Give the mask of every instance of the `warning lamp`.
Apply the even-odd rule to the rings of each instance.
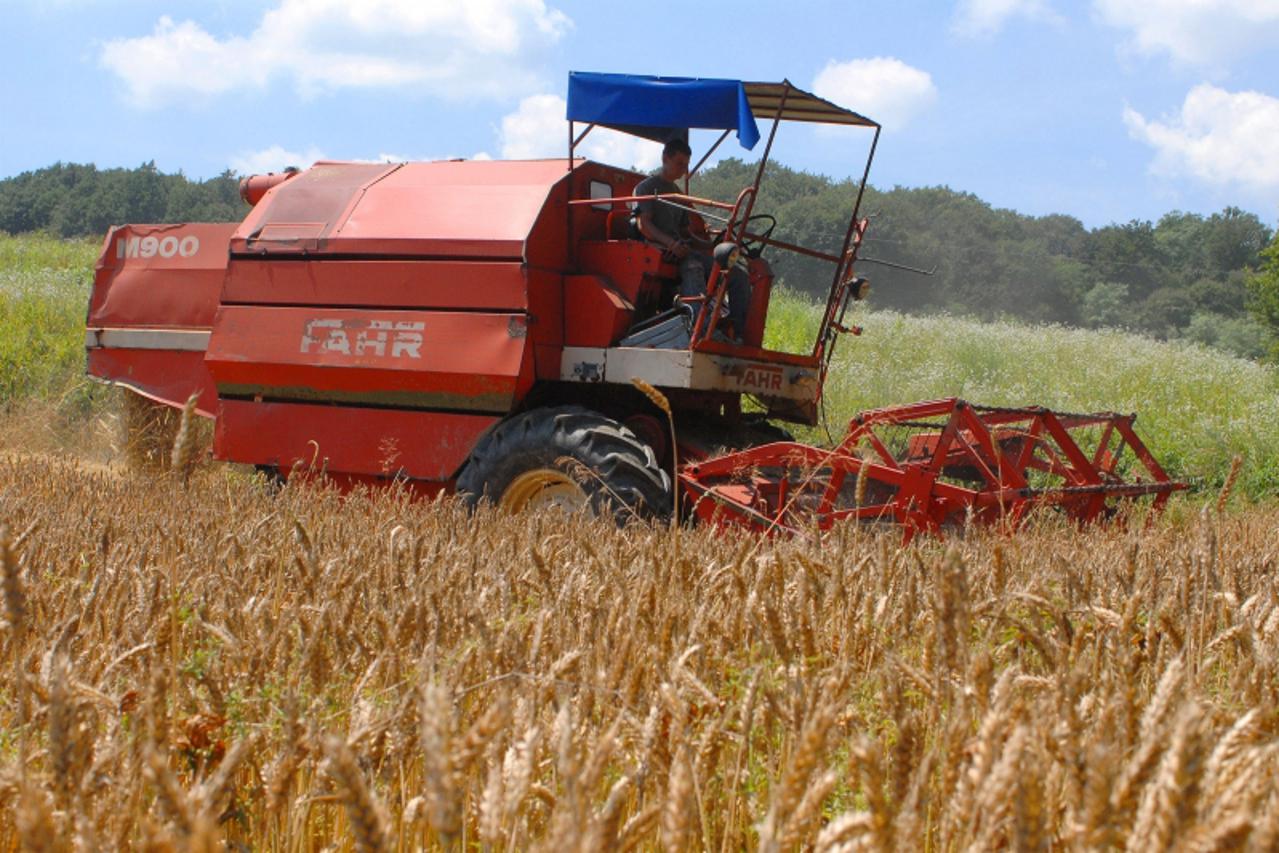
[[[734,243],[726,242],[715,247],[713,254],[715,262],[724,270],[728,270],[735,266],[740,258],[741,252],[741,247]]]

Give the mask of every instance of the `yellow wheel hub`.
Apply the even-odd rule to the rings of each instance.
[[[536,510],[554,508],[570,512],[578,511],[588,506],[588,497],[580,485],[564,472],[551,468],[540,468],[524,472],[516,477],[507,487],[500,499],[501,508],[510,512],[520,512],[532,509]]]

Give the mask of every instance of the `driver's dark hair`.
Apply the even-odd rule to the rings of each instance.
[[[688,143],[683,139],[677,137],[671,139],[666,142],[663,148],[662,155],[664,159],[679,154],[691,157],[692,152]]]

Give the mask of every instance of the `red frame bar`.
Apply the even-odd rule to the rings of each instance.
[[[1018,408],[980,407],[952,398],[863,412],[852,420],[846,438],[831,451],[788,441],[759,446],[687,466],[678,478],[694,514],[711,524],[739,524],[767,533],[795,530],[813,520],[823,529],[847,518],[891,520],[902,526],[907,539],[919,532],[937,533],[961,520],[1018,527],[1034,509],[1055,506],[1081,525],[1107,519],[1114,501],[1153,495],[1152,509],[1159,511],[1172,493],[1187,486],[1170,479],[1132,429],[1134,416],[1111,413],[1059,414],[1040,407]],[[881,430],[907,430],[907,449],[918,448],[904,457],[894,454]],[[1101,435],[1091,455],[1085,452],[1072,431],[1101,427]],[[1125,481],[1115,472],[1124,445],[1134,452],[1133,480]],[[867,502],[847,504],[849,480],[866,480]],[[866,441],[879,459],[863,459],[856,450]],[[1113,454],[1109,445],[1116,430],[1123,440]],[[760,470],[782,468],[782,477],[762,475]]]

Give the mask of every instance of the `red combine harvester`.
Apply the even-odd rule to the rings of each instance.
[[[407,480],[425,491],[455,490],[474,502],[487,497],[512,510],[541,506],[585,507],[618,516],[666,516],[674,505],[701,519],[773,531],[856,518],[896,522],[910,534],[974,520],[1019,522],[1034,506],[1054,505],[1081,522],[1104,518],[1121,498],[1152,494],[1156,508],[1182,485],[1169,479],[1132,430],[1132,416],[989,408],[948,400],[863,413],[833,450],[798,444],[772,420],[815,425],[836,339],[848,331],[844,312],[868,287],[853,271],[868,223],[858,215],[880,125],[789,84],[575,73],[569,79],[567,159],[383,164],[320,162],[305,171],[247,178],[241,192],[253,208],[241,224],[122,225],[109,232],[96,271],[87,322],[88,373],[168,407],[180,407],[197,394],[196,412],[215,419],[213,453],[216,459],[252,464],[282,477],[321,473],[340,482]],[[680,298],[674,261],[632,232],[633,190],[645,175],[573,156],[593,127],[609,127],[660,141],[698,127],[723,131],[706,157],[734,131],[746,149],[759,141],[756,116],[772,120],[754,182],[728,202],[681,193],[661,196],[709,227],[719,246],[705,295]],[[754,210],[778,125],[790,121],[864,127],[874,134],[841,248],[834,253],[775,240],[772,217]],[[799,252],[833,267],[828,297],[811,351],[795,355],[762,346],[773,276],[764,252]],[[729,268],[744,269],[752,285],[747,329],[727,329],[723,311]]]

